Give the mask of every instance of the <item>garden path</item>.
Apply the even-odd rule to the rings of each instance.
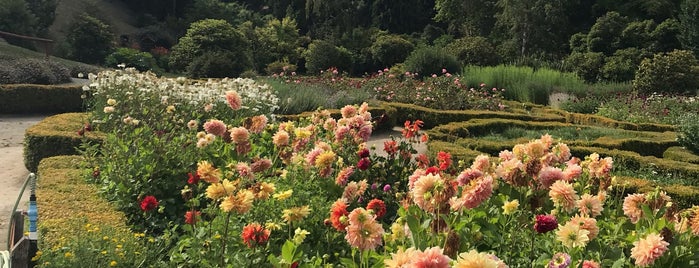
[[[7,250],[7,239],[9,224],[9,218],[12,212],[12,209],[20,192],[22,186],[29,172],[24,166],[23,155],[23,148],[24,136],[26,129],[42,120],[46,115],[0,115],[0,251]],[[26,191],[20,204],[20,209],[26,209],[26,204],[28,200],[29,191]]]

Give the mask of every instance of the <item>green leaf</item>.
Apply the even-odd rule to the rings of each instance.
[[[292,242],[288,240],[287,240],[282,247],[282,253],[281,251],[282,260],[289,262],[287,263],[292,263],[295,257],[296,245]]]
[[[626,258],[621,258],[614,262],[614,265],[613,263],[612,268],[619,268],[623,267],[624,264],[626,260],[624,259]]]

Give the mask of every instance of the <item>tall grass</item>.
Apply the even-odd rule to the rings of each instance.
[[[265,83],[271,86],[275,91],[279,100],[279,108],[276,113],[279,114],[298,114],[307,111],[313,111],[319,108],[341,108],[346,105],[357,104],[361,103],[372,98],[368,92],[361,90],[340,90],[321,84],[314,85],[302,83],[287,82],[283,80],[270,78],[259,78],[257,82]]]
[[[506,99],[548,105],[548,96],[552,93],[563,92],[561,93],[583,92],[587,87],[583,80],[579,78],[573,73],[565,73],[546,68],[534,69],[530,67],[524,67],[509,65],[500,65],[493,67],[470,66],[464,69],[462,74],[464,82],[473,87],[477,87],[480,83],[484,83],[489,87],[505,88],[506,90],[503,95]]]

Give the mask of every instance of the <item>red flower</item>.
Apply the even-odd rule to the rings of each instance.
[[[380,218],[385,215],[386,211],[385,202],[379,199],[372,199],[367,205],[366,209],[369,210],[373,210],[377,218]]]
[[[242,231],[241,235],[244,243],[250,248],[266,243],[269,238],[270,231],[266,229],[258,223],[252,223],[245,226]]]
[[[369,157],[370,153],[370,151],[368,149],[364,148],[358,152],[358,155],[360,158],[364,158]]]
[[[201,212],[199,211],[187,211],[185,215],[185,223],[188,224],[194,225],[196,223],[197,219],[201,214]]]
[[[402,130],[402,134],[405,138],[409,139],[415,137],[420,129],[423,125],[423,121],[419,120],[415,120],[412,124],[409,120],[404,122],[404,129]]]
[[[446,152],[441,151],[439,152],[438,153],[437,158],[439,165],[439,169],[441,170],[445,170],[449,168],[451,166],[452,162],[451,156],[450,154]]]
[[[150,195],[148,196],[146,196],[141,202],[140,206],[143,211],[150,211],[158,207],[159,203],[157,199],[154,196]]]
[[[553,230],[557,228],[558,227],[558,223],[556,217],[553,215],[536,215],[536,218],[534,228],[538,233],[545,233]]]
[[[432,167],[427,168],[425,172],[427,173],[425,174],[430,174],[435,175],[439,174],[440,169],[434,166],[430,166]]]
[[[357,164],[357,168],[359,168],[361,170],[365,170],[369,168],[371,163],[371,161],[367,158],[361,158]]]
[[[199,182],[200,178],[197,172],[193,173],[189,172],[191,173],[188,173],[188,184],[197,184]]]
[[[331,207],[330,218],[331,223],[334,228],[339,231],[344,232],[347,225],[347,216],[350,214],[347,210],[348,205],[341,199],[339,199],[333,203]]]
[[[394,140],[390,140],[392,141],[388,141],[384,142],[384,150],[387,154],[391,156],[395,155],[398,150],[397,142]]]

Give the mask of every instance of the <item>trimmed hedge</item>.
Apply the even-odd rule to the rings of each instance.
[[[638,193],[644,193],[653,191],[656,187],[660,187],[664,191],[672,198],[674,203],[680,208],[689,208],[695,205],[699,205],[699,187],[694,186],[676,185],[660,185],[654,182],[638,178],[622,176],[616,176],[616,182],[613,186],[612,192],[620,195],[624,197],[629,194]]]
[[[663,154],[663,158],[671,160],[687,162],[695,164],[699,164],[699,156],[688,150],[683,147],[675,146],[667,149]]]
[[[84,174],[90,171],[84,169],[83,158],[79,156],[55,156],[42,160],[38,168],[38,180],[36,193],[38,206],[40,210],[39,230],[41,237],[42,248],[51,248],[61,243],[61,237],[80,232],[74,228],[86,228],[81,224],[75,224],[84,220],[95,228],[106,227],[123,230],[125,234],[130,232],[126,225],[125,215],[100,196],[98,186],[85,182]]]
[[[83,102],[81,95],[83,94],[82,87],[78,85],[65,86],[49,85],[23,84],[15,84],[11,85],[0,85],[0,113],[53,113],[74,112],[83,111]]]
[[[37,124],[27,129],[24,142],[24,160],[26,168],[31,171],[36,172],[40,161],[44,158],[60,155],[74,155],[79,153],[76,150],[84,141],[92,143],[100,144],[105,134],[98,132],[85,132],[84,136],[79,136],[77,131],[81,130],[88,121],[88,114],[84,113],[66,113],[48,117]]]
[[[578,126],[570,123],[550,122],[527,122],[518,120],[502,119],[474,119],[464,122],[454,122],[438,126],[428,131],[432,139],[443,140],[455,142],[461,138],[484,136],[490,133],[498,133],[512,127],[517,127],[535,130],[542,130],[567,127],[592,128],[589,126]],[[608,138],[604,137],[589,141],[579,140],[564,140],[568,145],[575,146],[602,147],[602,148],[632,151],[645,155],[650,155],[658,157],[662,157],[663,153],[670,147],[677,145],[676,136],[673,132],[660,132],[632,131],[639,138],[617,139]],[[492,153],[509,147],[502,147],[506,144],[508,146],[518,144],[513,141],[504,142],[500,141],[472,140],[466,141],[474,146],[467,146],[475,150],[478,145],[482,145],[487,147],[486,152]],[[525,139],[516,141],[519,143],[529,141]],[[631,132],[631,130],[619,130],[622,131],[627,131]]]

